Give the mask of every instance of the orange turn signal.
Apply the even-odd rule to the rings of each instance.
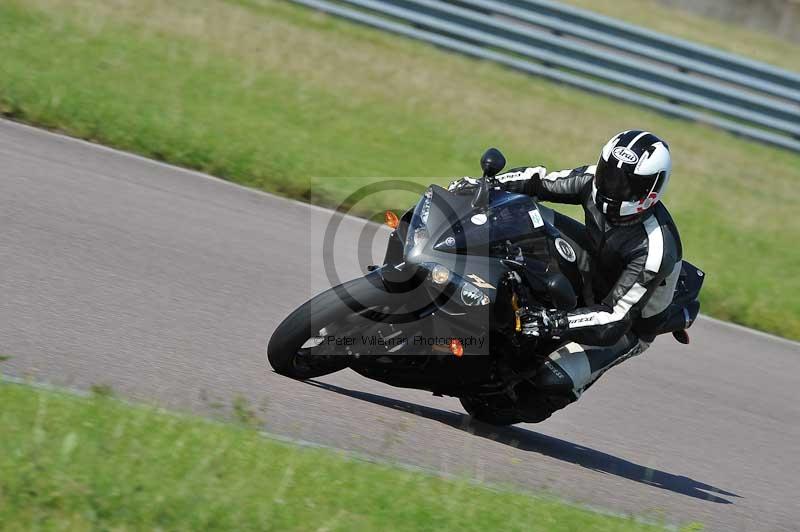
[[[462,344],[459,339],[451,339],[450,344],[450,349],[451,353],[457,357],[462,357],[464,353],[464,349]]]
[[[386,210],[384,216],[385,224],[391,228],[396,229],[399,224],[399,219],[397,215],[390,210]]]

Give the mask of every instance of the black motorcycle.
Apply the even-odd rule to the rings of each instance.
[[[414,207],[399,218],[387,211],[387,224],[393,227],[383,264],[371,267],[368,274],[325,291],[296,309],[276,328],[268,344],[268,360],[277,373],[296,379],[314,378],[349,367],[363,376],[396,386],[428,390],[434,394],[458,397],[468,413],[480,421],[499,425],[538,420],[541,396],[532,379],[546,357],[564,343],[556,339],[539,339],[521,334],[520,312],[525,308],[553,308],[570,311],[582,302],[582,277],[576,265],[576,236],[566,232],[584,231],[582,224],[537,203],[536,198],[492,189],[492,180],[506,165],[501,152],[490,148],[481,159],[483,177],[476,186],[452,192],[432,184]],[[653,336],[672,332],[679,341],[687,342],[685,329],[693,322],[700,308],[697,299],[703,280],[703,274],[685,260],[673,302],[657,323],[638,333]]]

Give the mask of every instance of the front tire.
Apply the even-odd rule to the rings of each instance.
[[[277,373],[294,379],[303,380],[317,377],[332,373],[348,367],[348,357],[344,355],[315,356],[311,352],[313,348],[304,348],[303,345],[310,339],[319,335],[320,331],[331,324],[372,306],[377,306],[386,301],[388,293],[383,290],[380,278],[374,273],[367,276],[353,280],[323,292],[302,305],[289,315],[274,331],[268,343],[267,354],[270,364]]]

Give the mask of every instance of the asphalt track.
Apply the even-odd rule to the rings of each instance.
[[[291,381],[270,371],[263,350],[271,331],[287,313],[329,283],[320,266],[320,239],[330,214],[324,210],[245,189],[194,173],[0,120],[0,353],[14,357],[0,368],[8,375],[81,388],[106,383],[122,396],[205,414],[245,397],[272,432],[447,472],[552,492],[568,499],[616,511],[643,514],[673,523],[700,521],[713,530],[800,530],[800,404],[800,346],[710,320],[700,320],[692,330],[693,344],[687,348],[660,338],[649,352],[612,370],[576,404],[542,424],[495,430],[469,428],[457,400],[381,385],[347,371],[321,379],[318,385]],[[346,218],[336,236],[335,263],[343,279],[360,274],[354,255],[363,222]],[[380,233],[372,248],[382,248]]]

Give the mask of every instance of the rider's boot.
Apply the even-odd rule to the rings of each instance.
[[[569,343],[552,353],[545,361],[534,379],[536,389],[548,399],[548,403],[558,410],[577,400],[581,394],[600,378],[604,372],[616,365],[645,351],[651,345],[630,332],[612,347],[588,347],[573,343]]]

